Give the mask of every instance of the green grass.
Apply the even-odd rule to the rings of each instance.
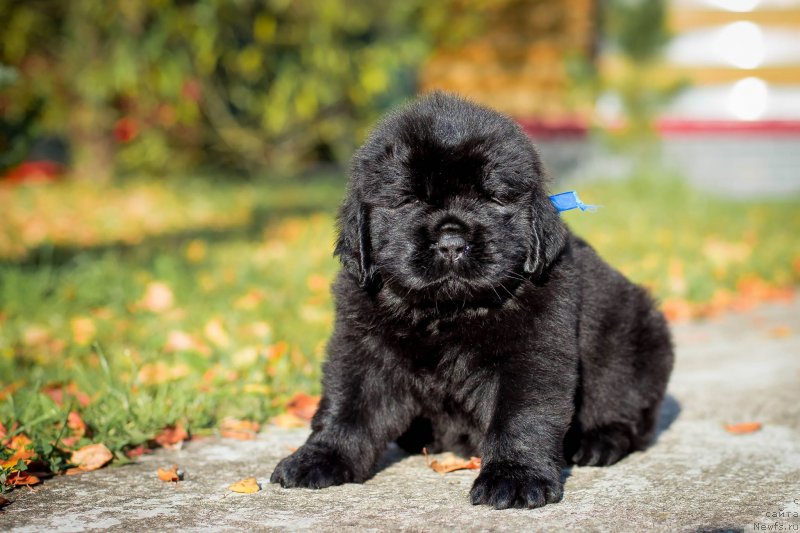
[[[328,286],[338,267],[332,256],[335,208],[344,188],[340,181],[265,186],[202,181],[177,181],[168,183],[134,182],[111,189],[78,183],[1,191],[15,214],[0,223],[0,419],[10,433],[24,433],[32,438],[38,454],[56,470],[64,468],[68,452],[58,450],[68,412],[79,411],[91,431],[72,448],[91,442],[103,442],[123,461],[125,449],[149,441],[162,427],[179,422],[195,433],[211,430],[226,416],[262,421],[281,411],[294,391],[319,392],[320,363],[333,318]],[[605,206],[596,213],[565,212],[564,219],[612,263],[635,280],[647,284],[657,296],[706,303],[722,292],[734,293],[743,279],[756,278],[771,286],[794,286],[799,281],[800,198],[746,203],[712,198],[692,191],[677,180],[655,177],[622,182],[593,183],[578,187],[584,201]],[[162,283],[173,293],[173,305],[156,313],[141,306],[149,285]],[[89,396],[85,406],[75,398],[57,405],[44,389],[65,388]],[[169,351],[167,343],[178,331],[191,336],[194,347]],[[42,227],[31,233],[30,224]]]
[[[315,183],[310,186],[284,185],[277,188],[193,182],[161,186],[134,184],[123,186],[133,191],[155,187],[150,204],[185,210],[200,221],[200,228],[168,227],[160,234],[139,233],[131,246],[111,232],[96,235],[88,246],[75,246],[83,237],[71,234],[7,254],[0,268],[0,423],[31,436],[41,457],[51,457],[54,467],[63,466],[64,455],[50,449],[61,431],[69,410],[78,410],[93,432],[79,444],[102,441],[123,460],[123,450],[148,441],[161,428],[179,421],[194,432],[214,426],[222,417],[231,416],[261,421],[280,411],[293,391],[318,391],[320,361],[332,318],[328,287],[337,267],[331,256],[334,211],[343,190],[341,183]],[[36,207],[81,193],[84,209],[104,205],[107,195],[78,184],[15,190],[14,194]],[[166,283],[174,295],[174,305],[162,312],[150,312],[138,306],[150,282]],[[45,387],[70,386],[93,399],[85,408],[75,402],[58,405],[41,392]],[[196,338],[198,349],[164,351],[172,332],[184,332]],[[76,216],[72,208],[65,213],[41,213],[56,229],[67,223],[59,218]],[[91,323],[96,332],[87,339],[76,339],[73,323]],[[212,342],[204,330],[211,321],[229,340]],[[133,215],[111,211],[121,226]],[[205,210],[194,207],[207,198],[214,199]],[[24,232],[5,226],[6,235]]]
[[[660,298],[684,298],[691,302],[706,302],[722,291],[735,292],[742,280],[755,277],[770,285],[782,287],[795,285],[800,277],[800,197],[755,201],[738,201],[716,197],[695,191],[675,177],[658,175],[640,177],[627,181],[591,183],[579,187],[582,199],[588,203],[602,204],[602,208],[596,213],[567,212],[565,218],[575,231],[586,238],[604,258],[634,280],[647,286]]]

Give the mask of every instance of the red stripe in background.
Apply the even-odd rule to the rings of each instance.
[[[724,120],[701,120],[662,118],[656,121],[656,130],[664,136],[676,136],[702,134],[786,135],[791,136],[800,135],[800,120],[770,120],[748,121]],[[585,137],[589,130],[588,124],[579,120],[550,121],[546,122],[534,119],[518,119],[516,119],[526,133],[533,137],[541,139],[571,137],[576,138]],[[609,130],[617,130],[622,126],[618,124],[609,126]]]
[[[516,118],[517,121],[525,132],[529,135],[536,138],[543,139],[541,138],[585,137],[588,132],[588,127],[586,123],[579,120],[545,121],[534,119],[526,119]]]
[[[657,121],[657,129],[661,134],[666,135],[718,134],[777,135],[800,135],[800,120],[770,120],[752,121],[692,120],[663,118]]]

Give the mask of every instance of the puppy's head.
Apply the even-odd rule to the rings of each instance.
[[[335,250],[346,269],[366,287],[385,286],[414,301],[460,301],[500,294],[526,277],[542,273],[563,248],[566,229],[547,196],[542,166],[533,145],[515,122],[500,113],[450,95],[434,93],[385,118],[354,156],[348,192],[340,213],[340,233]]]

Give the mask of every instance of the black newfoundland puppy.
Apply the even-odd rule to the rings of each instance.
[[[323,395],[308,442],[278,464],[270,480],[285,487],[320,488],[368,479],[391,440],[411,452],[448,450],[482,457],[482,468],[471,490],[471,502],[499,507],[539,507],[562,499],[561,469],[566,463],[597,466],[613,464],[633,451],[643,449],[652,438],[674,358],[666,322],[646,292],[606,264],[590,246],[569,231],[547,196],[545,175],[537,152],[521,129],[509,117],[453,96],[436,92],[387,117],[355,155],[349,189],[340,212],[340,233],[335,251],[344,266],[333,286],[337,316],[324,368]]]

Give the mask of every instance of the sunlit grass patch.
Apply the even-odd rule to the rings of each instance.
[[[284,216],[288,213],[332,209],[342,194],[343,185],[340,179],[315,180],[309,186],[302,183],[267,184],[256,182],[233,182],[226,180],[174,178],[166,180],[133,179],[117,184],[96,183],[78,180],[54,183],[13,186],[0,184],[0,205],[4,208],[0,220],[0,260],[23,260],[33,255],[47,259],[47,250],[93,248],[115,245],[136,245],[149,238],[192,232],[222,232],[247,226],[271,214]]]
[[[692,304],[724,303],[733,299],[735,293],[756,290],[763,292],[795,285],[800,279],[800,197],[751,201],[726,199],[698,192],[673,176],[642,176],[628,181],[590,183],[580,186],[580,193],[585,202],[603,205],[596,213],[567,212],[564,216],[571,227],[597,249],[603,257],[635,281],[644,284],[661,300],[679,299]]]
[[[121,460],[125,450],[149,441],[164,426],[179,422],[196,434],[230,416],[262,421],[282,410],[289,396],[297,390],[317,391],[325,340],[332,320],[329,286],[337,266],[331,255],[333,240],[333,208],[339,197],[319,197],[310,205],[306,196],[291,200],[298,188],[284,187],[278,196],[286,213],[301,212],[261,223],[256,219],[275,199],[242,194],[236,208],[251,217],[243,228],[205,238],[201,232],[165,239],[144,235],[139,246],[86,247],[52,263],[39,258],[31,264],[14,253],[0,261],[0,419],[7,434],[24,433],[32,438],[37,454],[58,470],[66,465],[67,454],[58,448],[69,411],[79,412],[90,431],[72,446],[103,441]],[[338,194],[339,189],[323,186],[315,189]],[[301,214],[322,205],[327,212]]]

